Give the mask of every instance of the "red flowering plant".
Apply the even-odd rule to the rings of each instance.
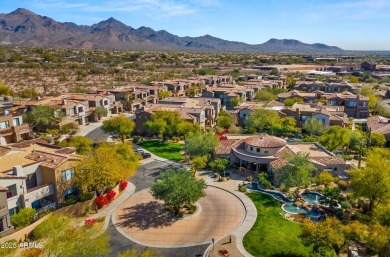
[[[119,185],[119,189],[122,191],[126,189],[128,184],[128,181],[124,180],[120,180]]]
[[[91,226],[98,221],[95,220],[97,219],[92,218],[91,219],[87,219],[84,221],[84,225],[87,226]]]
[[[101,196],[96,197],[95,200],[95,204],[96,204],[98,208],[102,208],[103,206],[107,204],[107,200],[106,197],[101,195]]]
[[[113,201],[116,195],[116,192],[112,190],[108,190],[106,194],[106,199],[107,197],[108,202],[112,202],[112,199]]]

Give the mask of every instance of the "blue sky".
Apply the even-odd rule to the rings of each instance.
[[[132,27],[148,26],[156,30],[164,30],[180,36],[199,36],[208,34],[228,40],[239,41],[253,44],[262,43],[271,38],[286,39],[296,39],[308,43],[324,43],[330,45],[335,45],[348,50],[390,50],[390,0],[225,0],[110,0],[106,1],[98,0],[1,0],[0,13],[8,13],[20,7],[26,8],[40,15],[45,15],[62,22],[67,21],[88,25],[113,17]]]

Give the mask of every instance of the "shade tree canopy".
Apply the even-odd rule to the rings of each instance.
[[[270,134],[283,133],[295,133],[298,131],[296,127],[296,123],[295,119],[289,118],[284,118],[279,116],[278,112],[272,110],[268,110],[258,109],[251,113],[247,118],[245,123],[248,133],[266,133]]]
[[[76,187],[85,192],[97,191],[101,191],[106,187],[112,188],[122,179],[126,179],[134,174],[139,164],[139,155],[135,154],[130,144],[120,144],[116,145],[110,144],[103,144],[96,149],[91,156],[85,158],[76,169],[74,181]]]
[[[107,120],[103,121],[103,124],[101,128],[105,133],[114,134],[118,136],[122,142],[123,144],[125,140],[125,139],[129,137],[134,129],[135,125],[134,121],[128,119],[125,115],[121,114],[121,115],[114,117],[111,118]]]
[[[345,146],[349,144],[350,138],[350,131],[348,128],[344,128],[339,126],[331,126],[331,127],[327,129],[321,137],[320,139],[320,143],[326,147],[329,151],[333,151],[337,149]]]
[[[204,180],[197,179],[190,172],[185,169],[181,169],[177,170],[170,169],[160,173],[158,180],[152,185],[150,189],[152,194],[155,199],[164,201],[166,205],[173,209],[177,215],[179,214],[181,209],[186,205],[189,205],[194,203],[206,195],[205,191],[207,186]]]
[[[189,155],[193,157],[196,156],[207,156],[211,154],[219,143],[219,138],[211,132],[207,133],[197,133],[186,138],[183,150]]]

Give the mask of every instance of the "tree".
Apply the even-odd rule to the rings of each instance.
[[[24,227],[29,225],[34,219],[35,213],[36,213],[35,209],[31,208],[21,208],[19,212],[11,216],[11,222],[17,227]]]
[[[350,76],[350,83],[358,83],[359,82],[359,78],[355,76]]]
[[[33,106],[32,109],[23,116],[24,121],[25,121],[29,124],[31,128],[40,131],[45,131],[49,129],[54,127],[61,120],[61,116],[60,114],[57,118],[55,114],[55,110],[51,107],[46,105],[41,105],[43,106]]]
[[[384,135],[382,134],[373,132],[372,134],[371,132],[370,142],[370,146],[373,147],[383,147],[385,145],[387,141]]]
[[[189,136],[185,139],[185,143],[183,148],[186,153],[191,156],[209,156],[214,150],[217,146],[219,142],[219,141],[218,137],[211,132],[207,133],[197,133],[193,135]]]
[[[62,126],[61,127],[60,132],[63,134],[67,134],[72,135],[76,134],[79,129],[79,125],[77,123],[73,122],[71,123],[66,124]]]
[[[236,98],[231,99],[231,105],[234,107],[238,105],[242,100],[240,97],[236,97]]]
[[[191,164],[191,168],[195,175],[198,169],[205,168],[207,164],[208,156],[197,156],[192,160]]]
[[[165,257],[159,253],[149,249],[145,250],[140,253],[135,249],[131,249],[133,250],[128,250],[122,253],[118,254],[118,256],[116,257]]]
[[[216,122],[217,126],[223,128],[229,128],[233,121],[229,113],[225,111],[221,111],[218,116],[216,120]]]
[[[350,131],[349,129],[337,126],[331,126],[331,127],[327,129],[320,139],[320,143],[326,147],[327,147],[329,151],[332,151],[338,148],[346,146],[349,142],[350,138]]]
[[[99,121],[102,117],[106,117],[108,113],[106,108],[102,107],[103,106],[98,106],[97,108],[96,106],[95,113],[98,118]]]
[[[92,148],[93,140],[87,137],[79,136],[75,136],[77,137],[72,137],[70,140],[69,145],[76,148],[76,150],[77,154],[84,155],[87,153],[92,151]]]
[[[303,129],[307,132],[308,132],[310,136],[315,135],[322,135],[322,134],[324,131],[324,124],[322,124],[319,120],[312,118],[308,118],[303,125]]]
[[[366,144],[366,139],[364,135],[360,132],[355,130],[350,132],[350,138],[348,146],[348,148],[352,150],[353,151],[359,151],[361,144]]]
[[[103,121],[102,130],[106,133],[112,133],[116,135],[121,139],[122,143],[124,143],[125,139],[129,137],[130,137],[131,134],[135,126],[135,122],[127,118],[122,113],[121,115],[114,117],[111,118],[107,120]]]
[[[12,95],[12,90],[7,86],[0,82],[0,95],[7,96]]]
[[[258,109],[248,115],[245,124],[247,129],[249,133],[253,133],[260,132],[271,134],[280,133],[297,133],[296,123],[295,119],[289,118],[283,118],[279,116],[278,112],[272,110],[268,110]]]
[[[197,86],[190,86],[186,91],[186,95],[191,97],[195,97],[199,95],[200,91],[200,88]]]
[[[160,90],[158,92],[158,96],[159,100],[163,99],[163,98],[172,96],[172,93],[170,91],[166,91]]]
[[[324,171],[320,173],[317,177],[317,182],[323,185],[327,186],[332,182],[334,181],[334,177],[333,176],[330,172]]]
[[[33,98],[37,96],[38,95],[37,91],[33,88],[32,89],[28,88],[23,89],[20,93],[19,92],[20,97],[25,98]]]
[[[322,222],[316,223],[313,222],[308,219],[305,219],[302,225],[302,231],[299,237],[300,237],[302,241],[305,246],[313,246],[313,253],[318,255],[312,255],[315,256],[338,256],[345,247],[348,246],[349,241],[359,238],[359,234],[363,234],[366,228],[362,223],[354,222],[348,225],[344,225],[335,217],[326,217],[326,220]]]
[[[316,170],[315,166],[310,162],[310,157],[308,154],[298,153],[299,154],[289,156],[287,157],[288,161],[286,165],[276,168],[275,173],[276,179],[286,186],[289,187],[296,186],[300,187],[301,186],[308,186],[311,182],[312,178],[311,177],[311,173]]]
[[[122,179],[126,179],[134,174],[139,164],[139,156],[133,152],[133,150],[131,146],[127,144],[120,144],[116,145],[108,144],[103,144],[96,149],[93,153],[93,155],[85,158],[76,169],[74,181],[75,185],[82,191],[89,192],[96,190],[97,191],[101,191],[106,187],[112,188]]]
[[[329,206],[332,211],[337,203],[338,198],[339,200],[341,189],[337,187],[331,187],[327,186],[324,190],[323,195],[324,193],[324,196],[330,199]]]
[[[152,194],[155,199],[164,201],[166,205],[173,209],[177,215],[179,214],[182,207],[186,205],[190,205],[194,203],[206,195],[205,190],[207,186],[204,180],[200,180],[195,178],[190,172],[185,169],[180,169],[176,171],[171,169],[159,174],[159,179],[152,185],[150,189]]]
[[[217,173],[221,172],[225,170],[229,162],[229,160],[224,158],[217,158],[215,159],[209,163],[209,165],[212,171]]]
[[[287,106],[291,107],[296,103],[302,103],[304,102],[302,98],[296,97],[292,97],[294,98],[289,98],[287,99],[283,102],[285,106]]]
[[[270,75],[278,76],[279,74],[279,70],[275,68],[271,70]]]
[[[154,112],[151,116],[151,119],[145,123],[145,127],[147,128],[148,132],[152,133],[163,138],[164,140],[173,136],[186,136],[200,131],[200,127],[198,124],[194,124],[183,119],[178,112],[175,112],[164,110]]]
[[[101,257],[106,256],[110,252],[109,243],[109,237],[104,233],[102,233],[102,227],[97,224],[89,227],[85,226],[81,227],[72,224],[72,219],[61,214],[53,214],[35,228],[33,232],[34,238],[43,239],[45,242],[42,249],[45,256],[54,257],[71,257],[75,256],[86,257]]]
[[[350,185],[356,197],[361,197],[366,198],[369,202],[368,213],[371,214],[375,207],[382,203],[386,203],[390,197],[390,151],[383,149],[374,149],[368,153],[367,158],[367,162],[366,166],[360,169],[355,169],[350,172],[351,179],[350,181]]]
[[[255,95],[254,100],[259,101],[267,101],[276,100],[277,98],[278,97],[268,90],[264,89],[262,90],[257,91]]]

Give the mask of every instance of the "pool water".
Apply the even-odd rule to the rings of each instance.
[[[291,200],[286,197],[283,193],[277,191],[269,190],[262,189],[257,182],[253,182],[247,186],[247,188],[253,191],[258,191],[260,192],[271,196],[278,201],[283,202],[282,209],[286,212],[296,214],[302,213],[311,218],[317,218],[321,217],[321,214],[316,212],[317,211],[307,210],[306,208],[295,206],[294,205],[295,200]],[[304,199],[312,205],[317,204],[319,203],[320,199],[325,197],[323,195],[315,192],[309,192],[307,193],[303,193],[301,194]]]

